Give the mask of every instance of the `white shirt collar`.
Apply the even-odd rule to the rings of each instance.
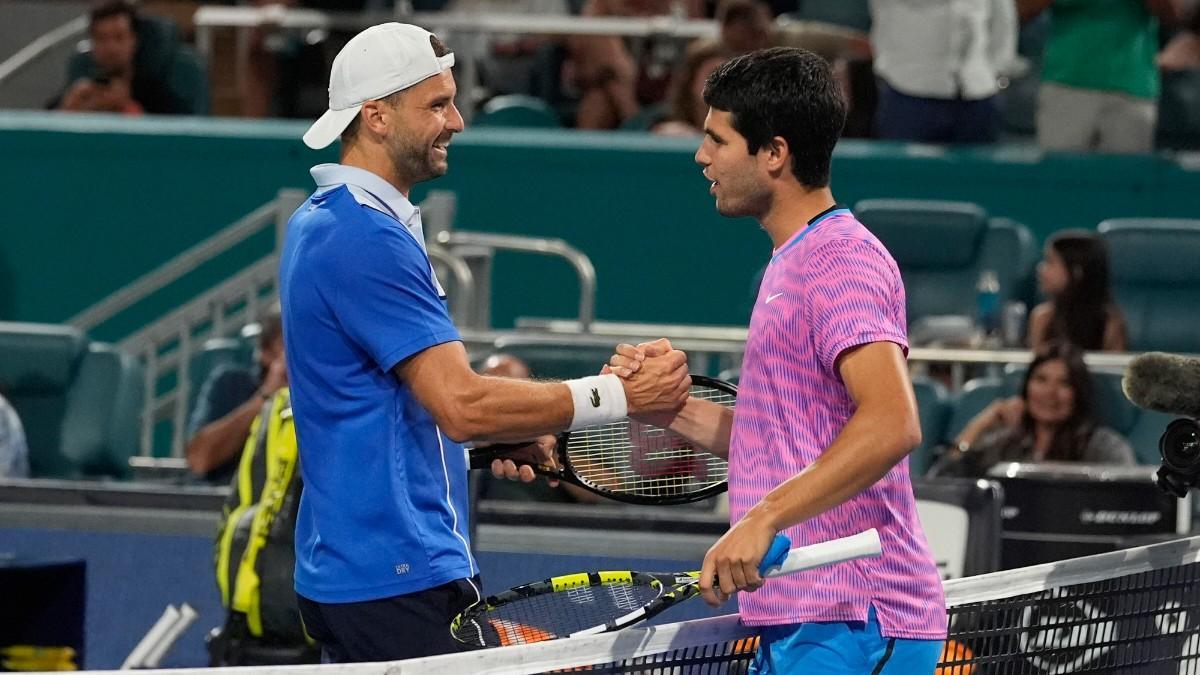
[[[356,188],[380,204],[373,205],[379,210],[395,215],[401,223],[407,226],[414,224],[414,217],[419,217],[419,209],[391,184],[376,174],[361,168],[333,163],[327,163],[312,167],[310,172],[319,189],[331,189],[343,184]]]

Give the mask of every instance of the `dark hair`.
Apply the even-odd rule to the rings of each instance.
[[[733,129],[746,138],[750,154],[755,154],[776,137],[783,137],[793,158],[792,172],[801,184],[812,189],[829,185],[831,155],[846,121],[846,103],[828,62],[811,52],[798,48],[776,47],[757,51],[732,59],[716,69],[709,77],[704,88],[704,101],[712,108],[731,113]]]
[[[89,28],[95,26],[99,21],[121,16],[127,16],[131,27],[136,30],[138,16],[136,6],[128,0],[104,0],[93,5],[89,15]]]
[[[340,140],[343,146],[347,146],[353,142],[361,125],[361,115],[356,115],[353,119],[340,135]],[[437,36],[430,34],[430,45],[436,57],[440,58],[452,52]],[[394,106],[402,95],[405,90],[402,89],[379,99],[390,105]]]
[[[1080,461],[1096,426],[1095,396],[1090,375],[1082,356],[1082,351],[1066,341],[1057,341],[1047,345],[1036,353],[1025,374],[1021,390],[1021,399],[1027,402],[1030,383],[1037,369],[1047,362],[1059,360],[1065,364],[1068,372],[1068,382],[1074,393],[1074,403],[1072,413],[1056,430],[1050,449],[1044,459],[1050,461]],[[1027,438],[1033,439],[1035,424],[1026,407],[1021,424],[1021,433]]]
[[[1108,268],[1108,253],[1104,241],[1094,233],[1086,230],[1068,230],[1057,234],[1049,240],[1049,245],[1062,259],[1067,270],[1068,282],[1063,291],[1053,298],[1054,311],[1047,333],[1047,338],[1067,340],[1085,351],[1101,349],[1112,302]]]

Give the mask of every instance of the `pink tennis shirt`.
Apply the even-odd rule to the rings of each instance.
[[[736,522],[769,492],[805,469],[833,443],[856,408],[834,367],[839,354],[852,347],[882,341],[897,343],[907,352],[905,295],[899,270],[884,246],[845,208],[836,207],[819,215],[774,253],[764,275],[750,324],[731,439],[729,482],[731,522]],[[808,622],[865,621],[873,605],[885,637],[944,640],[948,630],[942,584],[918,516],[906,457],[871,487],[845,503],[785,531],[795,546],[813,544],[877,528],[882,542],[882,557],[848,562],[769,580],[760,591],[738,595],[742,621],[748,625],[775,625]]]

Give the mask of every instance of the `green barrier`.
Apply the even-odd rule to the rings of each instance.
[[[9,188],[0,247],[0,319],[59,323],[268,200],[282,187],[310,188],[309,165],[336,160],[336,150],[310,151],[298,140],[307,123],[194,118],[132,119],[104,116],[12,112],[0,114],[0,146],[5,150],[0,179]],[[693,155],[697,141],[624,132],[597,133],[477,128],[458,136],[451,147],[451,173],[414,191],[417,202],[430,187],[458,193],[456,228],[562,238],[591,256],[598,275],[597,315],[599,319],[724,324],[744,324],[749,313],[752,278],[770,256],[770,242],[751,220],[728,220],[717,215]],[[870,197],[967,200],[1028,225],[1040,239],[1063,227],[1093,227],[1106,217],[1194,217],[1200,173],[1166,157],[1043,156],[1031,148],[944,150],[925,146],[847,141],[838,146],[833,170],[835,195],[846,205]],[[578,288],[565,263],[502,252],[495,264],[493,318],[497,326],[509,325],[516,316],[574,316]],[[117,338],[269,250],[274,241],[268,232],[218,260],[97,333],[100,340]]]

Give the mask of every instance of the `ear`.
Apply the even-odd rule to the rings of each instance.
[[[790,148],[786,140],[780,136],[776,136],[759,149],[766,167],[772,173],[778,173],[784,171],[790,171],[790,167],[792,159]]]
[[[390,111],[388,107],[378,100],[371,100],[364,103],[362,108],[359,113],[361,126],[368,129],[374,134],[380,136],[385,136],[391,121]]]

